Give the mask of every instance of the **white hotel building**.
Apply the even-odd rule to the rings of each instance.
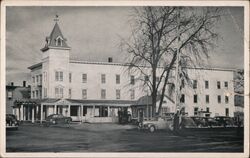
[[[42,53],[41,62],[29,67],[31,71],[31,100],[20,100],[16,102],[15,113],[21,120],[38,121],[42,121],[49,115],[55,113],[60,113],[66,116],[71,116],[74,121],[103,122],[117,122],[118,118],[118,110],[125,107],[131,110],[130,106],[139,104],[138,99],[148,94],[140,87],[141,83],[135,79],[141,76],[125,73],[127,64],[115,63],[109,57],[109,62],[93,62],[70,60],[70,52],[71,48],[67,45],[66,40],[61,31],[57,22],[56,22],[50,36],[46,37],[46,42],[45,47],[41,49]],[[196,68],[187,70],[190,78],[193,79],[193,86],[186,86],[182,91],[181,103],[188,115],[193,116],[202,113],[208,116],[232,116],[235,110],[234,103],[234,95],[229,95],[234,91],[233,80],[233,70],[223,69],[210,69]],[[163,112],[168,112],[170,113],[175,111],[175,106],[173,102],[169,101],[166,96],[163,107]],[[136,109],[131,112],[137,113]],[[133,117],[138,117],[134,113]]]

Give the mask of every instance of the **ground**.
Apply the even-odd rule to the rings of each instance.
[[[29,124],[22,124],[17,131],[6,131],[6,152],[243,152],[243,141],[242,128],[240,133],[235,130],[220,130],[206,129],[202,131],[195,131],[187,132],[184,134],[178,135],[165,131],[160,131],[153,133],[138,131],[136,126],[130,125],[106,124],[90,124],[86,123],[80,124],[76,123],[69,126],[65,125],[62,125],[47,127],[36,124],[35,125]]]

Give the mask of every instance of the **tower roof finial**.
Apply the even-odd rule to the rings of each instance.
[[[59,15],[57,14],[56,13],[54,21],[56,22],[59,21]]]

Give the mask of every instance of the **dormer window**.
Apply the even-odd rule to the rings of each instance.
[[[59,35],[56,39],[56,46],[62,46],[63,38],[60,36]]]

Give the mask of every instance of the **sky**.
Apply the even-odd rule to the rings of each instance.
[[[64,36],[67,40],[67,44],[71,47],[70,58],[87,61],[107,61],[108,57],[112,57],[114,62],[123,62],[128,53],[122,52],[119,47],[122,38],[127,39],[131,32],[131,27],[130,22],[132,7],[71,7],[67,6],[61,7],[44,7],[32,6],[28,7],[20,6],[6,7],[6,84],[13,82],[17,85],[21,85],[22,81],[26,80],[29,84],[30,76],[28,67],[41,61],[42,52],[40,50],[45,44],[45,39],[51,32],[55,23],[54,20],[56,14],[60,15],[58,23]],[[217,45],[210,53],[210,57],[207,63],[210,67],[223,68],[243,68],[244,64],[244,56],[243,37],[242,33],[244,29],[244,11],[242,7],[224,7],[223,9],[227,15],[223,16],[215,28],[220,34],[221,38],[218,40]]]

